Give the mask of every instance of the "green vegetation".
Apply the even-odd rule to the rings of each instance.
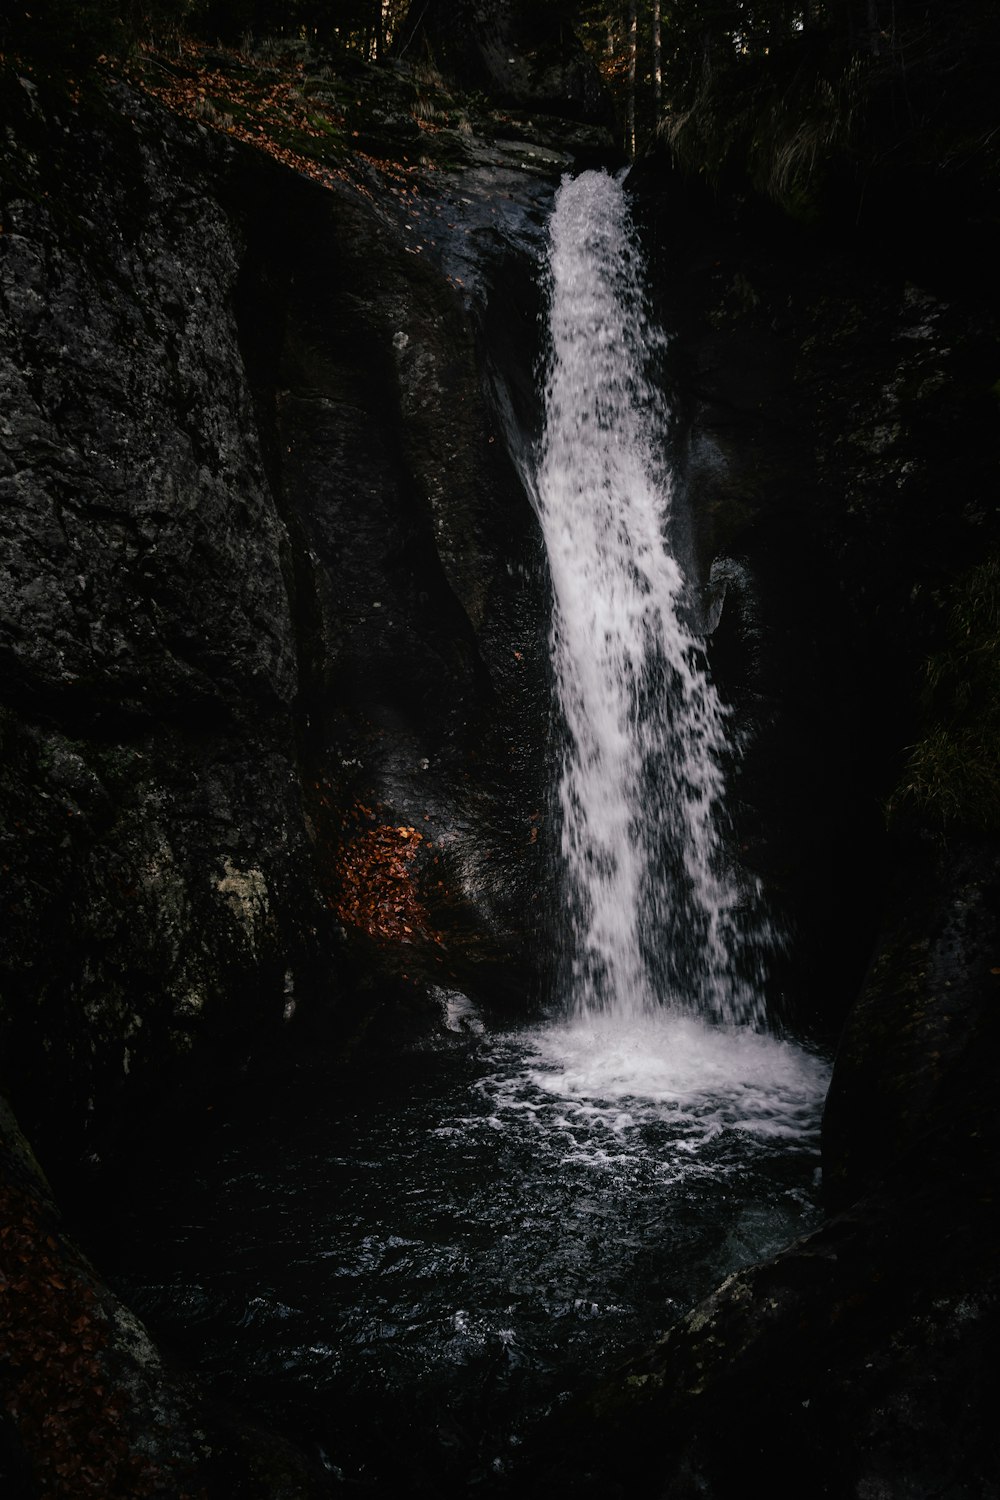
[[[953,588],[947,616],[947,638],[944,648],[929,659],[926,666],[928,733],[912,748],[901,783],[889,801],[889,817],[896,818],[910,808],[924,815],[934,826],[1000,830],[1000,558],[994,557],[969,571]]]
[[[125,55],[144,37],[180,26],[188,16],[191,0],[129,0],[124,5],[107,0],[21,0],[4,7],[0,17],[0,59],[15,57],[35,65],[42,71],[82,73],[101,55]]]
[[[127,0],[124,5],[115,0],[18,0],[0,11],[0,59],[14,57],[42,71],[82,73],[101,56],[127,57],[141,44],[183,33],[204,40],[249,47],[263,38],[298,38],[326,50],[377,60],[388,47],[405,14],[408,0]]]
[[[969,170],[994,182],[1000,170],[1000,131],[996,128],[995,83],[1000,52],[1000,8],[988,0],[677,0],[668,7],[657,0],[624,0],[616,7],[589,3],[582,6],[583,32],[617,96],[622,117],[634,114],[638,146],[658,135],[681,165],[716,180],[747,180],[794,212],[808,209],[831,176],[862,182],[871,175],[916,169],[948,175]]]

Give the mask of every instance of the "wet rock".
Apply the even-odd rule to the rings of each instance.
[[[941,1214],[956,1222],[945,1206],[953,1193],[957,1210],[968,1192],[993,1192],[993,1174],[980,1181],[984,1166],[992,1160],[997,1128],[992,1082],[983,1061],[997,1044],[1000,940],[1000,856],[990,842],[955,838],[944,848],[918,846],[897,878],[885,930],[860,995],[852,1009],[841,1038],[824,1119],[824,1186],[828,1203],[835,1211],[903,1174],[924,1183],[933,1178],[941,1197]]]
[[[197,1079],[199,1089],[316,1024],[347,1041],[391,993],[436,1016],[426,983],[462,983],[522,1004],[538,980],[542,796],[546,610],[538,535],[518,467],[536,431],[537,265],[545,207],[565,159],[546,152],[525,172],[531,133],[511,153],[478,139],[462,171],[425,170],[405,183],[325,191],[201,126],[186,125],[121,87],[98,117],[56,100],[7,99],[12,147],[0,256],[5,327],[0,482],[5,491],[5,572],[0,581],[7,924],[2,1025],[10,1088],[46,1159],[101,1162],[129,1114]],[[349,890],[359,815],[382,849],[385,830],[420,828],[413,891],[370,884],[374,902],[399,920],[359,926]],[[56,1078],[62,1091],[58,1118],[41,1105]],[[412,87],[400,70],[387,73],[390,98]]]
[[[261,1500],[317,1500],[336,1491],[330,1478],[284,1441],[253,1428],[204,1392],[194,1380],[167,1364],[139,1320],[108,1290],[66,1229],[47,1182],[5,1101],[0,1097],[0,1193],[4,1226],[0,1242],[0,1327],[5,1355],[0,1372],[0,1405],[4,1414],[0,1477],[11,1500],[30,1500],[30,1496],[99,1493],[111,1500],[243,1495]]]
[[[908,870],[898,881],[880,950],[841,1039],[824,1126],[824,1166],[831,1217],[822,1228],[765,1263],[737,1272],[647,1351],[627,1362],[548,1434],[567,1479],[565,1493],[583,1495],[610,1470],[624,1493],[731,1498],[757,1487],[777,1496],[842,1495],[990,1497],[1000,1484],[992,1411],[990,1353],[1000,1329],[1000,1285],[992,1243],[1000,1157],[991,1061],[996,1048],[997,857],[995,847],[967,842],[943,852],[928,844],[911,850]]]
[[[4,924],[0,1035],[3,1082],[62,1198],[91,1215],[90,1186],[154,1126],[192,1128],[218,1089],[321,1037],[335,1056],[439,1022],[442,985],[519,1008],[542,982],[544,704],[546,607],[537,530],[518,467],[538,420],[530,383],[537,338],[536,260],[544,209],[562,164],[543,154],[534,168],[479,141],[463,174],[407,184],[406,202],[387,187],[328,191],[115,85],[99,110],[17,90],[4,100],[11,146],[0,240],[0,483],[5,499],[0,615]],[[307,1465],[219,1410],[203,1418],[197,1393],[166,1424],[189,1446],[193,1493],[313,1494]],[[113,1352],[128,1341],[113,1300],[86,1271]],[[25,1434],[11,1441],[11,1472],[40,1462]],[[502,326],[502,359],[485,354],[482,334]],[[190,1435],[211,1421],[218,1443]]]
[[[298,689],[297,646],[288,590],[290,544],[267,481],[232,308],[242,250],[241,234],[217,190],[234,157],[226,146],[174,125],[134,96],[121,95],[99,120],[82,118],[66,99],[20,111],[14,94],[0,268],[4,338],[0,483],[5,491],[0,640],[3,688],[5,945],[2,1022],[5,1076],[49,1166],[102,1158],[128,1109],[175,1079],[174,1064],[206,1049],[239,1064],[254,1029],[280,1034],[288,961],[307,980],[323,916],[305,873],[308,850],[295,778],[293,706]],[[225,884],[230,868],[255,881],[256,901],[238,912]]]
[[[892,856],[883,811],[893,797],[906,748],[919,736],[929,658],[940,649],[952,586],[1000,544],[1000,515],[987,497],[998,457],[988,370],[995,311],[959,288],[918,286],[899,247],[853,246],[836,225],[807,231],[749,196],[709,195],[653,158],[632,174],[658,305],[674,339],[667,379],[677,393],[677,446],[693,523],[687,543],[689,572],[702,583],[721,568],[731,575],[724,606],[715,619],[710,653],[718,682],[751,727],[734,775],[739,840],[792,937],[793,966],[779,978],[785,1003],[836,1028],[865,971],[878,928]]]

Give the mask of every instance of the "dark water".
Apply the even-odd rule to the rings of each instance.
[[[158,1334],[241,1404],[320,1454],[334,1472],[377,1493],[517,1493],[525,1478],[519,1456],[550,1412],[630,1346],[652,1339],[734,1267],[762,1256],[809,1227],[815,1218],[816,1129],[827,1069],[795,1046],[746,1033],[713,1031],[687,1018],[541,1027],[529,1032],[488,1034],[452,1009],[452,1046],[433,1046],[346,1091],[310,1071],[218,1127],[189,1166],[159,1181],[119,1230],[117,1286]]]

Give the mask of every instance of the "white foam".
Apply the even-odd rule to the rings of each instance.
[[[532,1075],[539,1086],[568,1098],[611,1100],[634,1098],[651,1102],[683,1104],[708,1095],[731,1095],[749,1100],[769,1098],[812,1102],[825,1086],[826,1065],[796,1044],[744,1028],[712,1026],[694,1017],[666,1011],[624,1021],[611,1015],[579,1018],[541,1030],[534,1035],[534,1046],[544,1066]]]
[[[766,1143],[815,1147],[829,1074],[827,1062],[798,1044],[744,1027],[723,1027],[668,1011],[625,1019],[606,1014],[553,1023],[518,1036],[509,1058],[519,1064],[491,1075],[482,1085],[491,1102],[489,1128],[532,1132],[565,1159],[605,1166],[658,1159],[660,1168],[675,1177],[701,1168],[701,1149],[730,1131]],[[716,1160],[712,1172],[728,1170]],[[663,1141],[650,1140],[650,1127]]]

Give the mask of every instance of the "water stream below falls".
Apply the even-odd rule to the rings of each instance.
[[[644,310],[641,266],[619,184],[590,172],[561,188],[552,223],[546,432],[533,482],[550,556],[554,595],[553,664],[566,740],[559,789],[565,883],[564,1002],[559,1016],[526,1029],[491,1029],[460,996],[447,997],[447,1026],[439,1037],[344,1090],[311,1071],[207,1134],[191,1167],[163,1179],[131,1225],[120,1289],[156,1330],[240,1402],[315,1450],[343,1481],[381,1495],[530,1492],[529,1452],[547,1416],[628,1349],[653,1339],[733,1268],[769,1254],[816,1222],[817,1133],[828,1068],[816,1054],[767,1030],[761,979],[776,941],[757,887],[728,860],[724,775],[729,727],[692,624],[682,571],[668,545],[672,491],[664,413],[648,368],[662,341]]]
[[[786,1041],[712,1028],[693,1018],[663,1015],[625,1023],[606,1018],[480,1035],[456,1017],[455,1046],[431,1048],[359,1082],[352,1097],[311,1075],[246,1108],[206,1137],[189,1166],[157,1181],[117,1240],[130,1246],[117,1285],[160,1336],[244,1407],[323,1455],[334,1471],[382,1496],[532,1492],[533,1461],[521,1462],[551,1411],[609,1367],[624,1350],[651,1340],[734,1268],[774,1251],[816,1222],[817,1125],[827,1073],[823,1062]]]

